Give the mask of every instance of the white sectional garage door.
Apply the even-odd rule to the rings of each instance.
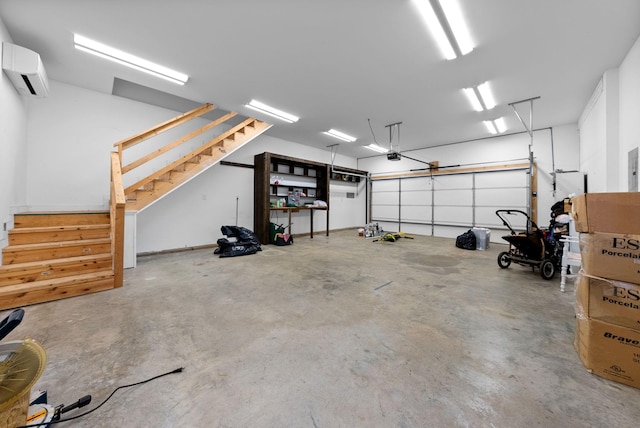
[[[528,168],[507,170],[451,174],[441,174],[430,176],[381,179],[372,181],[371,206],[372,221],[386,224],[386,230],[401,230],[416,233],[451,237],[456,236],[472,227],[482,227],[500,229],[504,226],[494,212],[498,209],[516,209],[528,212],[529,180]]]

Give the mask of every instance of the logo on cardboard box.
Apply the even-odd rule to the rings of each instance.
[[[583,268],[587,274],[619,281],[640,284],[640,235],[593,233],[593,234],[580,234],[580,240]]]
[[[616,335],[607,331],[606,330],[603,336],[606,338],[617,341],[620,343],[637,347],[640,347],[640,340],[634,339],[632,339],[627,337]]]
[[[610,366],[610,370],[616,373],[625,373],[625,370],[623,369],[619,366],[614,364],[615,365]]]
[[[633,251],[640,251],[640,240],[636,239],[614,236],[611,241],[611,249],[602,248],[601,253],[603,255],[607,255],[611,256],[635,259],[640,259],[640,254]],[[617,250],[630,250],[628,251],[615,251]]]

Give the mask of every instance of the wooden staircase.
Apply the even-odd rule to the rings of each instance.
[[[253,118],[248,118],[211,139],[185,155],[177,157],[174,161],[165,166],[157,168],[155,172],[136,182],[125,187],[124,192],[126,199],[126,211],[140,211],[167,194],[179,187],[218,162],[237,149],[269,129],[272,125]],[[168,153],[187,141],[226,122],[235,117],[236,113],[225,113],[219,118],[180,138],[165,145],[134,161],[122,166],[122,175],[140,166],[150,164],[157,158]],[[210,104],[204,104],[196,109],[174,118],[158,126],[115,144],[118,150],[121,162],[125,150],[146,140],[183,123],[201,116],[213,110],[214,106]]]
[[[21,213],[14,216],[15,228],[9,231],[9,245],[2,250],[2,266],[0,266],[0,309],[6,309],[111,289],[115,287],[110,233],[111,229],[109,212],[43,213]]]
[[[2,265],[0,269],[0,309],[7,309],[120,287],[123,283],[124,239],[124,210],[136,212],[146,208],[162,197],[181,186],[237,149],[269,129],[272,125],[250,117],[236,125],[224,124],[237,114],[224,112],[217,118],[173,141],[154,145],[149,149],[136,148],[136,153],[148,153],[123,165],[123,159],[125,150],[212,111],[215,106],[204,104],[139,134],[116,143],[117,152],[111,152],[110,201],[109,212],[38,213],[34,212],[14,215],[14,229],[9,232],[9,245],[2,250]],[[220,126],[223,131],[184,155],[176,155],[186,143]],[[125,185],[126,174],[142,166],[151,173],[129,185]]]

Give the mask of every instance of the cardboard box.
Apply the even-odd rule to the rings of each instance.
[[[640,285],[617,281],[580,275],[577,285],[576,294],[576,313],[583,313],[589,318],[633,329],[640,331]]]
[[[576,314],[576,334],[574,346],[584,366],[591,372],[601,377],[635,387],[640,389],[640,331],[638,331],[596,320],[590,319],[583,314]]]
[[[588,233],[600,232],[609,233],[640,234],[640,222],[637,215],[640,211],[640,192],[618,192],[616,193],[591,193],[579,195],[571,200],[573,218],[575,222],[576,231]]]
[[[589,275],[636,284],[640,284],[640,235],[601,233],[581,233],[579,238],[582,267],[585,272]]]

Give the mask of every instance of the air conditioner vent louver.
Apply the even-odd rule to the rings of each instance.
[[[23,74],[22,77],[25,84],[32,95],[36,95],[36,91],[34,90],[33,86],[30,81],[28,77],[28,76]]]
[[[44,66],[40,58],[39,54],[30,50],[7,42],[2,42],[2,67],[13,84],[21,95],[27,95],[39,97],[47,97],[49,92],[48,81]]]

